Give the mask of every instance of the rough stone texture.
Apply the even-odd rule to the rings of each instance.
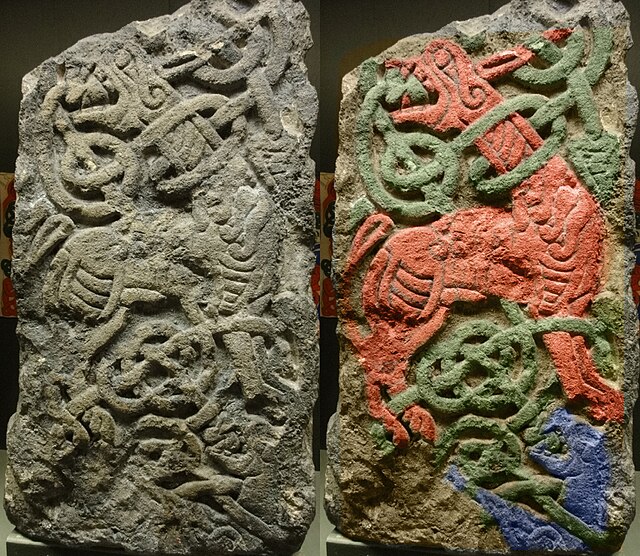
[[[374,543],[418,545],[472,551],[547,553],[613,551],[620,545],[635,512],[630,418],[637,391],[638,359],[637,321],[627,280],[634,261],[628,246],[633,240],[632,198],[634,169],[628,153],[637,114],[637,97],[627,81],[624,55],[630,44],[627,13],[615,0],[516,0],[491,16],[450,24],[438,33],[409,37],[362,65],[343,79],[334,258],[339,306],[341,349],[340,405],[330,431],[326,505],[331,519],[345,536]]]
[[[313,164],[307,156],[317,112],[317,96],[307,80],[303,57],[310,44],[307,14],[296,0],[196,0],[173,15],[128,25],[117,33],[87,38],[25,76],[20,122],[21,148],[18,162],[14,276],[19,302],[21,358],[21,400],[9,434],[6,510],[19,531],[35,539],[71,545],[119,547],[132,552],[243,554],[293,552],[300,545],[314,514],[314,496],[309,424],[317,380],[317,327],[309,283],[313,234]]]

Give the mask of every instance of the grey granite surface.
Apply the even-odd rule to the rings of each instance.
[[[315,125],[318,98],[307,78],[304,56],[311,43],[308,17],[302,4],[294,0],[195,0],[172,15],[130,24],[115,33],[88,37],[24,76],[21,108],[13,278],[18,297],[21,380],[20,403],[7,435],[9,459],[5,497],[6,513],[21,533],[46,542],[78,547],[106,547],[134,552],[247,554],[292,552],[301,545],[316,510],[309,420],[316,397],[318,364],[317,321],[309,284],[312,265],[314,170],[308,153]]]

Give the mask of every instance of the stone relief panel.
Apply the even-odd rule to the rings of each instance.
[[[116,33],[87,38],[25,76],[20,121],[21,147],[17,173],[14,279],[18,298],[21,353],[21,401],[10,431],[6,504],[8,515],[22,533],[46,541],[74,545],[102,545],[137,552],[246,554],[292,552],[300,545],[314,512],[313,465],[311,460],[309,420],[315,397],[318,363],[316,321],[309,283],[312,261],[314,167],[308,156],[317,110],[317,96],[307,80],[303,57],[311,43],[306,11],[294,0],[196,0],[172,15],[131,24]]]
[[[631,261],[633,169],[627,158],[637,110],[636,96],[627,83],[623,57],[628,44],[627,16],[620,3],[577,1],[566,9],[544,8],[551,21],[540,14],[540,2],[515,2],[492,16],[450,25],[436,35],[419,35],[404,40],[345,77],[337,185],[335,245],[342,352],[341,402],[329,440],[331,466],[326,499],[330,517],[344,535],[373,542],[483,551],[580,552],[615,550],[632,520],[634,495],[629,422],[637,387],[637,322],[628,284]]]

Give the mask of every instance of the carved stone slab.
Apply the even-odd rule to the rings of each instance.
[[[18,195],[14,271],[20,313],[21,401],[8,438],[7,513],[20,532],[35,539],[71,545],[116,547],[135,552],[241,554],[293,552],[300,545],[315,510],[309,420],[317,391],[317,327],[309,283],[313,234],[313,166],[308,154],[317,112],[317,96],[307,80],[303,57],[311,42],[306,11],[296,0],[196,0],[174,14],[128,25],[117,33],[87,38],[25,76],[20,123],[21,147],[17,173]]]
[[[344,536],[382,544],[409,544],[470,551],[577,553],[617,549],[635,513],[630,418],[637,391],[638,355],[637,322],[627,280],[631,267],[633,165],[627,157],[637,113],[637,96],[628,84],[623,57],[630,43],[627,14],[620,2],[583,0],[549,2],[516,0],[493,15],[449,25],[437,34],[409,37],[344,77],[337,185],[335,248],[341,343],[341,403],[329,435],[330,469],[326,502],[330,517]]]

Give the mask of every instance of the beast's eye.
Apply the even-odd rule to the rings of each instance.
[[[451,63],[452,59],[451,53],[444,49],[438,49],[434,54],[434,60],[436,64],[439,69],[443,69]]]

